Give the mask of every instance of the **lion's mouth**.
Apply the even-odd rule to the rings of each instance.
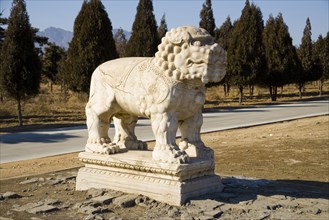
[[[204,83],[213,82],[217,82],[221,81],[224,77],[226,73],[226,67],[225,63],[223,63],[218,60],[217,62],[208,64],[207,67],[206,75],[202,78],[202,80]]]

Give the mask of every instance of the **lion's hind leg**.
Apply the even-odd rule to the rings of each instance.
[[[111,142],[111,141],[108,135],[109,124],[111,119],[110,114],[109,112],[105,111],[101,112],[103,113],[98,113],[95,109],[93,105],[89,102],[86,107],[87,124],[88,130],[88,140],[85,149],[86,152],[98,153],[103,154],[111,154],[116,153],[119,151],[119,147]]]
[[[127,114],[118,114],[113,117],[113,120],[115,128],[115,135],[113,141],[115,144],[119,146],[121,150],[145,150],[147,149],[147,145],[146,143],[139,140],[137,138],[135,134],[135,127],[137,123],[138,117]]]
[[[97,68],[94,72],[92,77],[90,91],[90,95],[89,100],[86,106],[86,113],[88,132],[88,140],[85,148],[86,152],[98,153],[103,154],[111,154],[119,152],[119,147],[112,143],[108,135],[109,124],[110,124],[113,114],[118,111],[118,107],[116,103],[115,96],[113,90],[106,84],[103,81],[102,75]]]

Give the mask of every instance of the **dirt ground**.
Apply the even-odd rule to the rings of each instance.
[[[200,211],[196,206],[190,205],[179,207],[174,207],[152,201],[144,204],[129,208],[123,208],[112,204],[95,208],[86,203],[90,198],[90,192],[75,191],[75,176],[78,170],[83,164],[79,162],[77,153],[17,162],[0,164],[0,195],[10,191],[18,193],[22,198],[0,200],[0,219],[73,219],[217,219],[218,215],[222,219],[327,219],[329,211],[329,120],[329,115],[246,128],[202,134],[202,138],[206,145],[211,147],[215,150],[216,172],[224,178],[225,190],[216,200],[211,200],[210,203],[217,203],[219,208],[212,208],[210,212],[206,211]],[[46,204],[54,205],[59,211],[40,214],[32,214],[27,211],[14,211],[40,202]],[[84,211],[88,209],[97,209],[102,214],[89,214]],[[193,214],[196,209],[201,217],[197,217]],[[212,218],[204,215],[211,212]],[[155,146],[153,142],[148,147]],[[209,199],[204,201],[209,204]],[[24,181],[32,181],[25,184]]]
[[[216,163],[216,171],[223,175],[241,175],[249,177],[253,177],[271,179],[285,179],[321,181],[328,182],[329,178],[329,115],[326,116],[303,119],[243,129],[212,133],[203,136],[208,146],[212,146],[215,151]]]
[[[230,176],[243,176],[270,179],[283,179],[306,180],[329,182],[329,116],[323,116],[296,120],[254,127],[215,132],[202,135],[202,139],[207,146],[211,147],[215,150],[216,168],[216,172],[221,175]],[[35,175],[79,167],[83,165],[78,159],[78,153],[57,156],[9,163],[0,164],[0,180]],[[147,144],[151,149],[155,143],[151,142]]]

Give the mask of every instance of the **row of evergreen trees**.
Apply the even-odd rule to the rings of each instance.
[[[277,97],[277,88],[289,84],[296,84],[299,90],[300,97],[302,97],[302,92],[306,82],[320,80],[320,95],[322,90],[322,84],[324,80],[329,79],[329,31],[324,38],[320,35],[317,41],[313,43],[311,37],[311,24],[308,17],[299,49],[294,46],[287,26],[284,21],[282,13],[280,13],[274,18],[271,14],[264,27],[263,17],[260,8],[253,4],[247,0],[241,14],[240,18],[232,23],[229,16],[219,29],[216,28],[211,6],[211,0],[206,0],[201,13],[201,19],[200,26],[206,29],[209,33],[213,33],[216,40],[227,52],[227,74],[223,82],[225,93],[229,92],[230,86],[236,86],[239,90],[239,102],[242,103],[243,89],[249,86],[252,94],[253,86],[256,85],[268,87],[272,101],[276,101]]]
[[[79,92],[88,92],[92,73],[97,66],[105,61],[125,56],[153,56],[161,39],[167,31],[167,26],[164,15],[158,29],[153,12],[153,5],[151,0],[140,0],[137,10],[136,18],[132,28],[133,32],[131,38],[127,41],[121,28],[114,37],[112,34],[112,24],[104,7],[101,0],[85,0],[82,5],[81,9],[74,22],[74,35],[67,52],[60,47],[48,42],[46,38],[37,36],[38,29],[31,27],[28,14],[26,8],[26,4],[24,0],[13,0],[10,16],[8,19],[3,18],[0,12],[0,51],[1,55],[0,66],[0,95],[2,100],[4,95],[17,100],[17,104],[19,126],[23,124],[22,117],[21,102],[29,99],[39,93],[41,77],[43,75],[51,84],[56,83],[61,84],[64,92],[69,89]],[[46,44],[45,50],[40,49]],[[8,25],[6,31],[4,27]]]
[[[71,90],[81,92],[88,92],[90,80],[93,70],[102,62],[124,56],[153,56],[157,50],[157,45],[168,30],[164,15],[158,28],[153,12],[152,0],[140,0],[138,6],[131,37],[127,40],[121,28],[113,37],[111,22],[101,0],[85,0],[75,20],[74,27],[74,35],[67,52],[62,48],[50,43],[45,49],[41,50],[42,46],[47,43],[47,39],[36,36],[37,29],[31,27],[24,0],[13,0],[10,17],[6,19],[0,17],[0,48],[1,52],[0,69],[0,95],[5,94],[17,100],[18,106],[19,123],[22,124],[21,107],[21,101],[38,94],[41,74],[52,83],[61,84],[63,91]],[[324,39],[321,35],[314,44],[311,39],[311,26],[308,18],[304,32],[302,43],[298,49],[294,47],[286,25],[281,14],[276,17],[271,16],[264,27],[261,10],[247,0],[240,18],[232,24],[229,16],[220,28],[216,28],[212,9],[211,0],[206,0],[200,13],[200,27],[205,28],[228,53],[227,75],[222,83],[227,93],[231,86],[238,86],[240,93],[240,103],[242,99],[243,89],[247,86],[252,89],[255,84],[265,86],[269,88],[272,100],[276,100],[277,87],[292,83],[296,83],[301,92],[306,81],[328,79],[329,49],[328,34]],[[3,29],[4,24],[8,24],[7,30]],[[34,45],[39,45],[38,49]]]

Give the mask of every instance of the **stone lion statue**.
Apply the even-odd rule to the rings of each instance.
[[[86,113],[89,138],[85,148],[86,152],[109,154],[130,150],[146,149],[146,144],[136,138],[134,130],[139,116],[150,118],[156,142],[152,155],[154,160],[171,163],[188,163],[190,157],[213,157],[213,151],[209,148],[205,147],[200,137],[200,130],[203,122],[202,109],[205,99],[205,84],[209,82],[217,82],[223,79],[226,73],[226,53],[204,29],[189,26],[175,28],[166,33],[158,47],[158,51],[154,57],[138,57],[120,58],[106,62],[97,67],[92,76],[89,101],[86,106]],[[112,142],[108,135],[109,124],[113,120],[115,128],[115,135]],[[181,141],[178,146],[175,141],[178,127],[181,133]]]

